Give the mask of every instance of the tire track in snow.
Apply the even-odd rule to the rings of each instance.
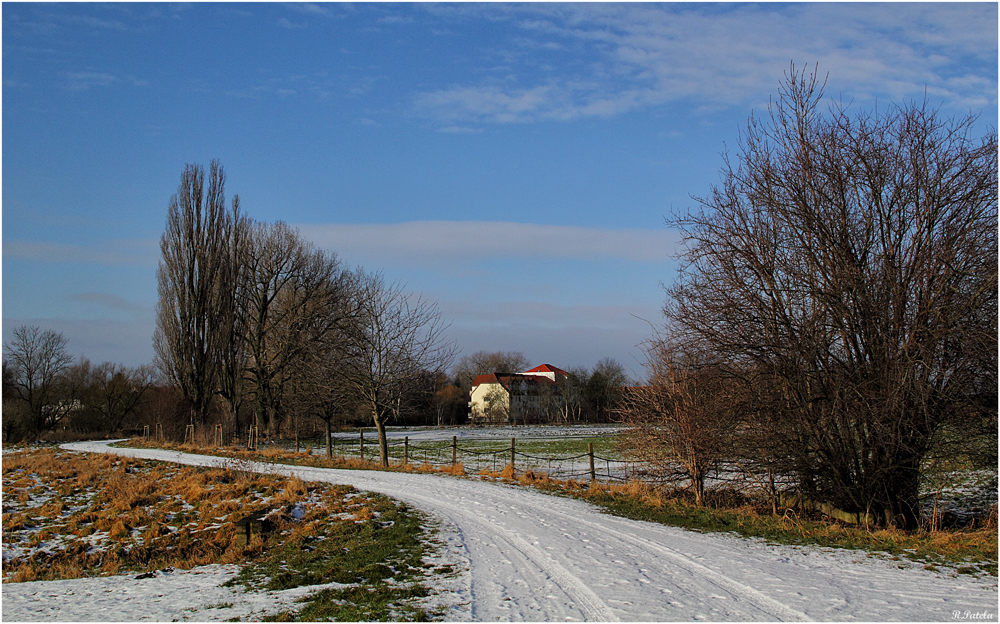
[[[582,581],[542,549],[532,544],[512,531],[498,526],[485,520],[481,517],[456,505],[446,505],[448,512],[453,515],[459,515],[469,522],[478,526],[487,532],[499,537],[542,571],[544,577],[549,578],[572,600],[574,605],[582,612],[586,620],[599,621],[619,621],[612,610]],[[441,509],[446,506],[438,499],[411,494],[407,498],[423,501],[427,509]]]
[[[630,534],[626,526],[622,526],[622,530],[615,533],[614,537],[630,543],[638,547],[658,552],[669,558],[688,572],[704,579],[719,588],[743,599],[757,608],[782,620],[813,621],[806,614],[774,599],[750,586],[729,578],[697,562],[685,555],[660,543]],[[575,521],[583,523],[605,533],[608,528],[576,516],[571,516]],[[616,523],[625,525],[612,516],[607,516]],[[553,513],[568,517],[564,512],[553,511]]]
[[[534,566],[535,570],[518,570],[519,574],[534,573],[542,582],[549,580],[564,593],[586,621],[619,621],[614,613],[590,587],[557,561],[543,549],[530,543],[514,531],[501,527],[464,507],[461,500],[449,503],[438,497],[421,495],[412,490],[388,487],[374,478],[362,479],[371,483],[367,485],[358,487],[380,490],[402,500],[406,500],[431,513],[437,513],[459,527],[474,525],[482,532],[506,543],[527,562]],[[307,480],[336,481],[337,477],[316,468],[266,465],[273,470],[276,466],[279,472],[286,474],[295,474]],[[473,602],[474,615],[478,610]],[[510,555],[501,549],[501,555]],[[262,465],[258,465],[255,469],[262,470]],[[449,482],[441,481],[442,486]]]

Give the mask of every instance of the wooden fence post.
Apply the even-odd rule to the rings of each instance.
[[[513,470],[515,463],[515,438],[513,437],[511,438],[510,455],[510,463]]]
[[[360,457],[361,461],[364,461],[364,438],[363,431],[362,429],[359,433],[360,447]]]
[[[596,477],[594,460],[593,443],[588,443],[589,468],[590,472],[590,478],[591,482],[596,481]]]
[[[453,435],[452,444],[452,464],[453,466],[457,464],[457,436]]]
[[[403,464],[405,467],[408,463],[408,436],[404,436],[404,447]]]

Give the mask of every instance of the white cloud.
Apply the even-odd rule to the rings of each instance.
[[[671,102],[687,101],[709,112],[719,107],[767,101],[792,60],[799,66],[818,63],[822,72],[830,72],[832,93],[866,101],[878,97],[895,99],[921,97],[925,89],[946,105],[962,108],[996,104],[996,4],[857,4],[754,5],[544,4],[485,6],[481,14],[487,19],[512,22],[521,30],[508,49],[495,52],[505,61],[495,75],[487,71],[474,83],[456,84],[417,95],[417,109],[440,120],[500,123],[603,117]],[[549,53],[562,60],[568,52],[581,59],[559,75],[538,74],[537,68],[546,65]],[[470,8],[462,7],[458,14],[467,19]]]
[[[503,222],[467,221],[417,221],[397,224],[315,224],[298,226],[305,237],[322,247],[334,250],[346,258],[377,258],[436,265],[458,261],[468,264],[491,259],[516,258],[557,258],[587,260],[614,259],[645,263],[665,262],[676,249],[679,241],[678,234],[669,230],[591,228],[587,227]]]
[[[307,24],[303,22],[299,23],[294,22],[284,17],[282,17],[277,20],[277,24],[283,28],[288,29],[302,29],[307,27]]]

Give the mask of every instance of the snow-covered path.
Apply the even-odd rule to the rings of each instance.
[[[528,621],[583,620],[613,621],[742,620],[785,620],[946,621],[976,617],[997,620],[997,582],[925,571],[916,565],[873,558],[860,553],[821,548],[776,546],[726,535],[699,533],[611,516],[582,501],[546,495],[530,489],[434,475],[324,469],[270,464],[258,466],[263,471],[297,475],[304,480],[337,482],[385,494],[418,507],[455,529],[455,545],[471,567],[463,586],[471,610],[463,616],[473,620]],[[63,445],[74,451],[117,453],[135,457],[199,465],[224,465],[224,458],[159,450],[112,448],[102,441]]]

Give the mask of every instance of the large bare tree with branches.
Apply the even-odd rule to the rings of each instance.
[[[917,492],[920,462],[937,427],[969,409],[985,409],[976,399],[992,391],[995,415],[997,332],[997,136],[994,128],[980,138],[973,133],[974,118],[943,119],[925,103],[899,105],[855,114],[839,105],[821,112],[822,85],[813,74],[792,67],[765,119],[751,118],[735,160],[726,159],[721,182],[701,203],[701,209],[675,219],[689,242],[680,279],[669,289],[665,312],[673,332],[709,343],[732,373],[768,381],[754,386],[779,395],[765,402],[780,410],[779,424],[792,434],[800,481],[805,493],[849,511],[870,512],[886,523],[912,529],[919,522]]]
[[[258,419],[270,428],[278,424],[285,384],[298,369],[297,365],[316,345],[325,345],[333,332],[342,331],[348,285],[346,276],[335,255],[320,250],[303,240],[297,231],[282,222],[272,224],[258,223],[253,225],[241,259],[246,271],[245,293],[242,298],[246,367],[245,371],[254,395]]]

